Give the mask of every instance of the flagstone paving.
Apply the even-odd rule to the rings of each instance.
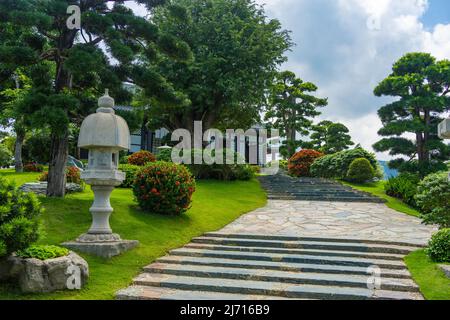
[[[364,239],[383,240],[397,242],[404,242],[425,245],[436,228],[422,224],[420,219],[396,211],[389,208],[384,204],[371,203],[343,202],[330,202],[283,200],[269,200],[267,206],[256,210],[241,217],[220,231],[222,233],[238,233],[269,235],[273,234],[291,236],[344,238],[349,239]]]
[[[270,199],[265,207],[246,214],[216,233],[209,233],[197,238],[182,248],[174,250],[143,269],[143,273],[134,279],[132,285],[118,292],[117,299],[154,299],[209,300],[222,299],[226,300],[305,299],[423,299],[418,287],[411,278],[402,258],[409,253],[423,247],[436,229],[432,227],[422,225],[419,219],[394,211],[369,195],[355,191],[331,181],[320,179],[295,179],[285,176],[263,177],[262,185],[266,188]]]

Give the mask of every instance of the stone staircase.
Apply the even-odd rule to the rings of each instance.
[[[160,258],[154,263],[144,268],[143,273],[134,279],[131,286],[118,292],[117,299],[145,300],[150,299],[212,300],[218,299],[227,300],[320,299],[356,300],[363,299],[423,299],[416,284],[412,280],[403,260],[404,255],[419,248],[408,243],[377,241],[273,236],[208,233],[201,237],[194,238],[191,243],[182,248],[172,250],[167,256]],[[375,290],[370,290],[368,284],[373,275],[374,265],[379,268],[381,283]]]
[[[292,200],[315,201],[327,201],[350,202],[365,202],[384,203],[385,200],[364,192],[356,190],[348,186],[345,186],[335,181],[319,178],[294,178],[284,174],[270,176],[263,176],[259,177],[262,187],[268,192],[268,199],[273,200]]]

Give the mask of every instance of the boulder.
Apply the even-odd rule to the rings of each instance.
[[[40,196],[45,196],[46,194],[47,186],[47,182],[36,182],[34,183],[26,183],[22,185],[19,189],[25,192],[32,192]],[[66,186],[66,193],[70,193],[81,192],[83,191],[83,187],[81,185],[73,183],[67,183]]]
[[[89,275],[89,269],[86,261],[74,252],[70,252],[67,256],[45,260],[45,261],[33,258],[25,259],[13,255],[5,259],[0,262],[0,280],[9,280],[17,282],[22,292],[27,293],[44,293],[68,289],[73,290],[82,288],[87,282]]]
[[[450,265],[446,265],[442,264],[444,265],[439,265],[440,269],[444,272],[446,276],[450,279]]]

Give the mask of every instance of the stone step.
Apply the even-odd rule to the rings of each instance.
[[[299,249],[270,248],[264,247],[248,247],[232,246],[218,245],[200,244],[192,243],[185,246],[185,248],[197,249],[214,250],[230,251],[249,252],[270,253],[293,254],[304,254],[318,256],[350,257],[369,258],[373,258],[385,260],[403,260],[404,255],[398,254],[376,253],[341,251],[321,250]]]
[[[207,232],[202,237],[223,238],[241,239],[262,240],[285,241],[285,242],[296,241],[320,242],[339,243],[353,243],[364,245],[370,244],[393,246],[405,246],[409,250],[415,251],[424,247],[423,245],[416,244],[404,242],[392,241],[375,240],[353,239],[347,237],[345,238],[330,238],[308,237],[302,237],[283,235],[271,235],[249,234],[233,234],[217,232]]]
[[[367,267],[318,264],[312,264],[284,262],[250,260],[245,261],[241,260],[222,258],[201,257],[181,256],[166,256],[158,259],[156,262],[186,265],[223,267],[268,270],[275,270],[308,273],[322,273],[348,275],[367,275],[368,271]],[[407,269],[391,269],[381,268],[381,276],[388,278],[392,278],[411,279],[410,275]]]
[[[399,246],[395,245],[379,244],[370,244],[341,242],[329,241],[325,239],[317,241],[284,241],[274,240],[252,239],[230,238],[206,237],[198,237],[191,240],[194,243],[241,246],[244,247],[266,247],[277,248],[300,249],[311,249],[328,250],[349,251],[368,252],[377,253],[389,253],[406,255],[416,250],[416,247]]]
[[[260,295],[251,295],[216,292],[185,290],[180,290],[160,287],[148,286],[138,286],[134,285],[116,292],[116,299],[119,300],[226,300],[230,301],[253,300],[288,300],[290,299],[276,296]]]
[[[186,265],[179,265],[160,263],[154,263],[144,268],[145,273],[157,273],[181,276],[209,278],[216,278],[240,280],[247,280],[296,284],[332,286],[363,288],[367,288],[371,275],[342,275],[318,273],[319,274],[287,271],[273,271],[237,268],[204,266]],[[380,290],[386,290],[412,292],[420,292],[418,287],[411,279],[400,279],[380,277],[381,283]],[[134,284],[140,284],[138,281]]]
[[[216,278],[204,278],[188,276],[182,276],[153,273],[143,273],[134,279],[134,285],[159,287],[182,290],[217,292],[251,295],[267,295],[291,298],[312,299],[374,299],[391,300],[398,299],[405,300],[416,299],[423,299],[419,293],[413,292],[409,292],[378,290],[372,290],[365,288],[357,288],[328,286],[308,285],[288,284],[280,282],[269,282],[249,280],[240,280]]]
[[[397,261],[376,259],[354,258],[333,257],[327,256],[321,256],[321,257],[306,255],[285,254],[265,253],[243,252],[217,251],[202,250],[198,249],[181,248],[170,251],[171,256],[172,255],[200,257],[223,258],[241,260],[275,261],[280,262],[287,262],[313,264],[323,264],[347,266],[358,266],[363,267],[378,266],[379,268],[398,269],[405,269],[406,267],[403,261]]]
[[[287,200],[310,201],[315,201],[322,202],[320,201],[331,202],[351,202],[358,203],[356,202],[367,203],[384,203],[387,201],[381,198],[371,197],[335,197],[313,196],[304,196],[282,195],[274,195],[268,194],[267,198],[270,200]]]

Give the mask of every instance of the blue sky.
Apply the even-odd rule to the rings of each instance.
[[[450,0],[430,0],[429,7],[421,19],[427,28],[432,28],[436,24],[440,23],[445,24],[450,24]]]
[[[325,119],[341,122],[348,126],[354,141],[371,151],[374,143],[380,139],[376,132],[382,127],[376,111],[389,101],[389,98],[378,98],[373,95],[373,90],[379,82],[389,75],[393,63],[406,53],[418,51],[429,52],[439,59],[450,59],[450,0],[254,0],[260,4],[264,4],[268,18],[276,18],[280,20],[284,28],[292,31],[292,39],[297,45],[288,53],[289,61],[281,68],[290,70],[306,81],[313,82],[319,86],[318,96],[329,98],[329,105],[323,109],[323,114],[317,121]],[[377,154],[381,160],[391,159],[388,154]],[[138,13],[144,14],[143,9],[134,7]]]

